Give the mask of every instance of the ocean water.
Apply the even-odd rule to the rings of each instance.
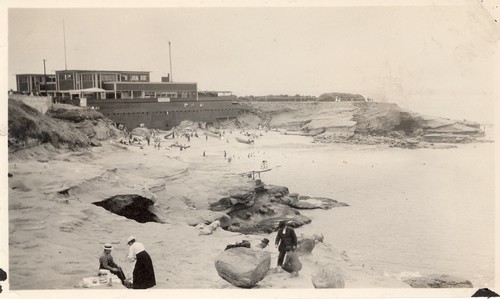
[[[272,171],[263,173],[261,178],[265,183],[287,186],[291,191],[304,195],[329,197],[349,204],[351,206],[327,210],[302,211],[312,219],[312,223],[296,230],[298,234],[323,233],[327,243],[347,252],[351,259],[370,266],[384,275],[402,278],[406,275],[450,274],[468,279],[477,287],[493,287],[495,244],[494,143],[462,144],[450,149],[404,149],[375,146],[330,144],[312,144],[310,138],[298,136],[281,136],[277,134],[258,139],[254,148],[242,145],[237,153],[245,158],[237,160],[235,167],[258,169],[262,160],[266,160]]]

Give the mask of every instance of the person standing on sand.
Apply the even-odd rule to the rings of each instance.
[[[285,271],[290,273],[292,278],[293,277],[298,276],[298,272],[302,269],[302,264],[299,259],[296,252],[294,251],[296,250],[291,248],[293,247],[287,246],[285,249],[286,253],[286,257],[282,267]]]
[[[277,271],[281,272],[282,270],[281,265],[282,267],[283,262],[286,252],[286,247],[289,246],[293,249],[296,249],[297,245],[297,238],[294,229],[288,226],[286,222],[282,220],[279,223],[278,227],[278,231],[275,242],[275,247],[278,247],[279,254],[277,264]]]
[[[112,255],[111,257],[111,252],[113,248],[111,244],[107,243],[106,243],[103,248],[104,249],[103,253],[99,259],[99,270],[103,269],[107,269],[108,270],[113,274],[118,276],[118,277],[121,281],[124,286],[125,284],[125,279],[126,279],[125,275],[122,270],[122,268],[117,265],[114,261]]]
[[[145,289],[150,288],[156,285],[155,275],[152,261],[150,255],[146,252],[143,244],[135,241],[135,237],[132,236],[128,238],[127,243],[130,247],[129,252],[127,259],[131,262],[136,261],[135,266],[133,272],[133,289]]]

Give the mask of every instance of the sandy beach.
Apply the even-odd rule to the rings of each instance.
[[[267,184],[285,185],[293,192],[314,196],[325,196],[345,202],[351,206],[331,210],[302,211],[314,221],[296,230],[297,234],[324,233],[325,241],[316,246],[312,255],[301,257],[305,267],[295,279],[284,273],[270,273],[258,284],[258,288],[313,288],[310,275],[322,265],[333,262],[343,270],[346,288],[410,288],[401,280],[410,275],[437,273],[453,274],[471,280],[475,286],[484,287],[494,285],[493,249],[494,223],[493,168],[489,163],[493,153],[493,144],[469,144],[453,150],[425,149],[412,151],[375,146],[365,146],[313,144],[311,137],[282,135],[272,131],[262,134],[252,146],[235,141],[240,132],[227,130],[222,139],[209,137],[191,138],[163,139],[159,150],[152,146],[124,146],[108,141],[88,152],[70,152],[44,158],[10,160],[9,199],[10,289],[15,290],[75,288],[83,277],[95,276],[103,243],[110,242],[115,248],[112,256],[130,274],[132,266],[124,260],[128,252],[127,237],[132,234],[145,245],[153,260],[157,277],[157,289],[222,289],[235,287],[218,276],[214,264],[215,259],[227,244],[247,239],[254,244],[265,236],[274,242],[275,234],[247,235],[217,229],[212,235],[200,236],[198,229],[185,223],[207,209],[209,203],[226,196],[233,186],[251,183],[250,179],[237,174],[259,168],[263,159],[273,169],[260,177]],[[165,223],[140,223],[112,213],[92,203],[123,193],[153,195],[156,201],[154,211]],[[276,262],[278,251],[271,245],[272,268]],[[185,150],[169,146],[175,142],[191,146]],[[485,246],[477,247],[471,242],[479,238]],[[398,212],[392,217],[387,215],[390,209]],[[460,188],[465,181],[470,188]]]

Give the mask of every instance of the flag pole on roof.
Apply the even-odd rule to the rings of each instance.
[[[65,27],[64,18],[63,21],[63,33],[64,49],[64,54],[65,66],[65,70],[67,70],[67,66],[66,53],[66,46],[65,31]]]
[[[169,40],[169,58],[170,64],[169,62],[170,66],[170,82],[173,82],[172,64],[171,55],[171,44]]]

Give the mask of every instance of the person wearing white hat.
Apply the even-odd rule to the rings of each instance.
[[[103,247],[103,253],[99,259],[99,270],[103,269],[107,269],[108,270],[113,274],[117,275],[123,284],[124,284],[125,279],[125,275],[122,270],[114,261],[112,255],[111,257],[111,252],[113,248],[111,244],[110,243],[106,243]]]
[[[134,236],[130,236],[127,241],[127,243],[130,247],[129,252],[127,259],[131,262],[135,261],[135,264],[133,272],[133,289],[145,289],[150,288],[156,285],[155,275],[152,260],[149,254],[145,250],[145,248],[143,244],[136,241]]]

